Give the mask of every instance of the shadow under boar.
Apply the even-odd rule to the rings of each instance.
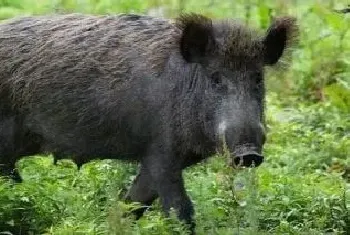
[[[191,13],[179,16],[175,21],[131,14],[122,14],[114,16],[96,16],[76,14],[26,17],[7,21],[0,25],[0,113],[0,170],[2,175],[11,177],[19,182],[21,178],[15,168],[16,161],[27,155],[53,153],[57,158],[71,158],[80,165],[93,159],[111,159],[134,160],[140,162],[140,170],[126,198],[149,206],[158,196],[167,216],[171,207],[176,210],[179,218],[190,224],[193,233],[194,228],[192,203],[185,190],[182,173],[183,169],[211,156],[222,149],[223,139],[232,154],[233,162],[244,166],[259,165],[263,162],[262,147],[265,141],[264,124],[264,67],[276,64],[291,44],[297,30],[296,22],[293,17],[281,17],[274,20],[263,36],[235,21],[213,20],[198,14]],[[143,211],[138,211],[140,217]]]

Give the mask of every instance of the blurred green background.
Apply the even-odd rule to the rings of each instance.
[[[252,26],[265,30],[273,17],[286,14],[297,16],[301,31],[299,44],[293,54],[290,66],[267,71],[267,84],[268,92],[267,103],[268,139],[265,150],[267,161],[259,169],[234,171],[227,166],[223,157],[214,158],[185,171],[185,178],[188,191],[195,204],[198,234],[350,234],[350,32],[350,15],[335,13],[333,9],[344,9],[349,1],[278,0],[274,1],[250,0],[244,1],[212,0],[53,0],[0,0],[0,20],[19,16],[77,12],[97,14],[113,14],[121,12],[131,12],[166,17],[174,17],[181,12],[198,12],[214,18],[238,18]],[[52,166],[52,156],[33,156],[17,163],[25,183],[13,186],[8,181],[0,179],[0,234],[186,234],[186,230],[175,218],[163,219],[158,203],[139,222],[122,215],[132,207],[123,203],[121,199],[136,172],[136,165],[115,161],[97,161],[87,164],[79,172],[73,163],[67,160],[61,161],[58,166]]]

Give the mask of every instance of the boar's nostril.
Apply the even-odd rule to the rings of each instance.
[[[250,153],[248,154],[243,154],[234,158],[234,162],[235,166],[252,167],[257,167],[263,162],[264,158],[263,156],[257,153]]]

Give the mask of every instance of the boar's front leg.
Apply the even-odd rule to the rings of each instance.
[[[154,187],[153,181],[147,168],[143,165],[141,165],[139,172],[135,179],[126,196],[126,201],[138,202],[142,204],[144,206],[133,211],[133,213],[136,217],[136,219],[139,219],[143,214],[147,207],[151,205],[153,202],[158,196],[158,195]]]
[[[177,158],[172,155],[162,154],[154,154],[146,158],[145,158],[143,163],[149,171],[149,173],[153,180],[154,186],[158,194],[164,211],[166,216],[169,216],[170,209],[173,208],[177,214],[179,220],[183,221],[190,226],[191,234],[194,234],[195,224],[193,220],[194,211],[192,203],[189,197],[186,192],[184,185],[184,180],[183,180],[181,163]]]

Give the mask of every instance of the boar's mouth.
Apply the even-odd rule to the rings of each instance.
[[[233,158],[233,162],[234,166],[239,167],[257,167],[262,164],[262,163],[264,160],[264,156],[259,153],[258,152],[255,147],[247,146],[241,146],[234,151]]]

